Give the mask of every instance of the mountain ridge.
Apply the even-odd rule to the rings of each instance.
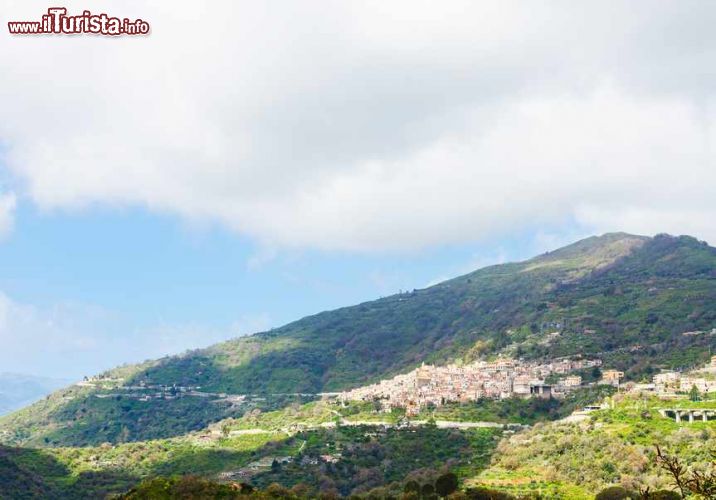
[[[716,250],[692,237],[659,235],[652,238],[621,233],[606,233],[521,262],[489,266],[429,287],[312,315],[267,332],[258,333],[180,355],[107,371],[104,376],[123,379],[124,386],[157,385],[196,387],[212,393],[259,394],[313,393],[354,388],[412,369],[421,362],[444,363],[499,354],[532,359],[607,352],[607,361],[633,379],[646,376],[660,365],[671,367],[702,362],[707,349],[714,345],[713,335],[682,337],[683,332],[716,328]],[[183,397],[149,404],[125,400],[97,399],[95,389],[71,387],[20,413],[0,419],[0,440],[41,445],[77,444],[165,437],[201,427],[220,418],[241,413],[241,409]],[[547,341],[547,332],[558,332]]]

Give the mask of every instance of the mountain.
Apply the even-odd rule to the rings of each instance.
[[[70,381],[29,375],[8,373],[0,373],[0,416],[23,407],[37,400],[55,390],[66,385]]]
[[[412,369],[422,362],[442,363],[457,359],[468,360],[497,353],[530,359],[577,355],[599,355],[606,365],[624,370],[628,379],[642,379],[661,367],[682,367],[704,363],[716,341],[716,249],[692,237],[661,235],[652,238],[618,233],[589,238],[523,262],[491,266],[434,286],[303,318],[280,328],[180,355],[112,370],[100,376],[97,383],[63,389],[28,408],[0,419],[0,441],[41,446],[80,445],[170,437],[198,429],[222,418],[241,415],[248,407],[219,393],[256,395],[257,406],[266,409],[287,404],[288,393],[312,393],[353,388]],[[128,396],[127,386],[138,392]]]

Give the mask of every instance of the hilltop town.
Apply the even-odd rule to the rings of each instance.
[[[378,402],[384,412],[397,408],[404,409],[407,416],[415,416],[423,409],[458,402],[462,403],[484,399],[529,398],[562,398],[576,389],[590,385],[610,385],[624,392],[648,392],[666,398],[696,390],[699,394],[716,393],[716,356],[712,356],[710,364],[700,369],[687,372],[665,371],[654,375],[650,383],[621,382],[625,373],[612,369],[601,369],[603,362],[598,358],[562,358],[540,363],[506,358],[489,361],[482,360],[467,364],[454,363],[444,366],[425,364],[407,373],[369,385],[337,393],[293,394],[269,394],[273,396],[320,397],[340,402],[357,401]],[[120,396],[145,402],[155,399],[168,400],[186,397],[207,398],[239,405],[245,402],[263,401],[263,395],[217,393],[204,391],[198,386],[164,385],[147,384],[140,382],[136,385],[126,385],[123,378],[100,377],[86,377],[76,386],[99,389],[93,396],[102,399]],[[592,368],[599,377],[595,382],[586,383],[577,372]]]
[[[511,359],[500,359],[491,362],[479,361],[465,365],[452,364],[445,366],[423,365],[413,371],[370,385],[343,392],[337,396],[340,401],[362,400],[379,402],[385,412],[398,407],[405,409],[407,416],[417,415],[421,409],[432,406],[440,406],[450,402],[466,402],[484,399],[503,399],[513,397],[559,398],[584,385],[582,377],[571,372],[603,366],[600,359],[566,359],[551,360],[542,364]],[[620,388],[625,392],[648,391],[664,397],[693,390],[703,393],[716,392],[716,356],[712,356],[710,365],[699,371],[684,373],[669,371],[654,375],[652,383],[640,384],[630,383],[622,385],[623,372],[611,369],[599,370],[601,377],[596,383]],[[559,377],[555,383],[549,384],[544,381],[551,376]]]
[[[542,364],[510,359],[500,359],[492,362],[480,361],[461,366],[454,364],[443,366],[423,365],[408,373],[367,386],[344,392],[339,395],[339,400],[346,401],[353,400],[380,401],[385,411],[395,408],[404,408],[408,416],[416,414],[426,406],[440,406],[448,402],[464,402],[482,399],[502,399],[512,397],[559,397],[582,385],[582,378],[578,375],[569,375],[573,371],[602,366],[601,359],[561,359]],[[603,373],[605,383],[618,384],[621,373],[609,369]],[[553,374],[564,375],[556,384],[547,384],[544,379]]]

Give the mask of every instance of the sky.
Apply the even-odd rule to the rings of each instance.
[[[50,5],[34,0],[0,2],[0,370],[70,378],[271,328],[309,314],[427,285],[489,264],[527,258],[588,235],[609,232],[690,234],[712,243],[716,240],[715,107],[716,3],[683,1],[515,2],[507,1],[214,2],[66,1],[70,14],[87,10],[149,21],[152,33],[138,37],[67,36],[14,36],[5,31],[7,21],[38,20]]]

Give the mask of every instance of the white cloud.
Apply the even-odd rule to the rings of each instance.
[[[255,2],[211,2],[211,7],[185,2],[124,2],[119,5],[87,1],[67,3],[71,12],[89,8],[150,20],[152,36],[134,39],[105,39],[94,37],[6,37],[0,48],[2,112],[0,139],[7,147],[5,162],[31,200],[45,209],[84,209],[96,203],[141,205],[196,221],[216,220],[272,249],[284,246],[357,251],[400,250],[480,239],[570,221],[585,231],[688,232],[715,242],[716,170],[714,163],[714,74],[708,70],[716,53],[716,35],[710,24],[716,6],[708,4],[611,2],[538,4],[526,2],[289,2],[268,6]],[[3,12],[15,19],[38,18],[47,5],[36,1],[2,2]]]
[[[0,193],[0,238],[4,237],[12,230],[14,223],[14,216],[16,205],[16,198],[14,193]]]

